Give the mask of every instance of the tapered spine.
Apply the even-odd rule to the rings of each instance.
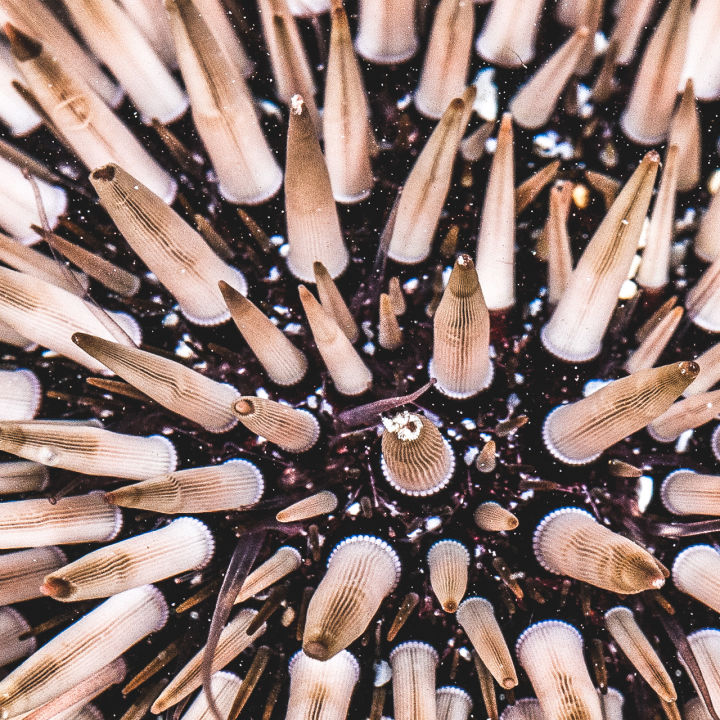
[[[538,562],[549,572],[568,576],[611,591],[623,594],[633,594],[648,590],[656,590],[664,586],[665,576],[659,564],[645,549],[598,523],[589,513],[577,508],[562,508],[547,515],[538,525],[533,538],[533,548]]]
[[[404,339],[403,333],[392,307],[392,302],[388,294],[382,293],[380,296],[378,326],[378,344],[383,348],[389,350],[396,350],[402,346]]]
[[[333,278],[339,276],[347,267],[349,256],[343,239],[327,166],[303,98],[296,95],[292,99],[288,132],[286,163],[285,199],[289,250],[287,258],[288,267],[293,275],[304,282],[315,282],[313,263],[320,261]]]
[[[433,423],[422,415],[404,411],[391,418],[383,418],[384,430],[381,445],[381,465],[386,479],[396,490],[406,495],[423,496],[435,494],[444,488],[449,482],[454,472],[455,462],[454,456],[448,442]]]
[[[540,703],[544,717],[556,720],[603,720],[604,716],[600,705],[600,701],[590,678],[583,656],[583,643],[581,635],[573,626],[561,621],[548,620],[536,623],[525,630],[516,642],[516,655],[528,675]]]
[[[515,240],[514,163],[512,117],[509,113],[504,113],[498,133],[497,144],[490,171],[484,201],[477,243],[476,265],[480,283],[487,307],[492,311],[506,310],[515,304]]]
[[[473,647],[489,671],[500,686],[505,689],[510,689],[519,684],[515,668],[501,628],[497,621],[492,604],[484,598],[478,597],[469,597],[459,605],[457,613],[458,621],[467,635]]]
[[[684,311],[682,307],[675,307],[663,317],[629,357],[624,367],[631,374],[643,369],[653,367],[665,349],[683,317]],[[687,394],[687,387],[685,393]]]
[[[300,567],[302,560],[300,553],[294,548],[289,546],[281,546],[274,554],[250,573],[243,583],[235,600],[235,604],[239,604],[260,593]]]
[[[687,294],[685,298],[685,307],[693,323],[707,332],[716,333],[720,332],[720,255],[718,255],[712,263],[705,271],[695,285]]]
[[[125,168],[167,202],[175,198],[176,184],[169,174],[151,157],[129,129],[85,82],[82,76],[77,75],[32,39],[16,30],[9,29],[12,51],[28,87],[50,120],[88,169],[92,170],[111,162],[121,162]]]
[[[5,717],[13,717],[33,709],[57,697],[114,660],[145,637],[163,627],[167,618],[168,608],[162,593],[152,586],[143,586],[114,596],[74,623],[43,646],[0,682],[1,711]]]
[[[473,4],[464,0],[444,0],[437,5],[419,83],[414,96],[414,101],[417,108],[424,116],[435,119],[439,119],[453,98],[462,95],[465,88],[474,34],[474,9]]]
[[[242,681],[238,676],[230,672],[218,671],[211,676],[210,686],[216,706],[222,717],[228,717],[231,711]],[[203,689],[181,716],[181,720],[213,720],[214,716]]]
[[[481,530],[492,532],[511,531],[518,527],[519,522],[517,517],[511,512],[496,502],[491,501],[480,504],[476,509],[473,516],[476,524]]]
[[[276,521],[284,523],[297,522],[318,516],[332,513],[338,507],[338,499],[336,495],[329,491],[325,490],[314,494],[300,500],[286,507],[276,514]]]
[[[188,107],[188,99],[152,46],[120,4],[107,3],[102,0],[62,0],[74,24],[93,53],[110,70],[126,92],[146,123],[156,118],[163,123],[169,123],[179,119]]]
[[[30,370],[22,369],[18,370],[0,370],[0,397],[2,401],[0,405],[0,421],[9,420],[29,420],[35,417],[39,409],[42,396],[42,387],[36,374]]]
[[[165,514],[204,513],[245,508],[255,505],[262,497],[264,486],[262,473],[254,464],[242,459],[231,459],[219,465],[186,469],[124,486],[105,494],[106,501],[116,506],[142,509]]]
[[[328,660],[344,649],[364,632],[384,599],[396,587],[400,574],[400,563],[397,556],[387,543],[373,536],[351,536],[336,546],[329,558],[327,570],[311,599],[308,607],[303,638],[303,650],[309,656],[319,660]]]
[[[194,0],[195,5],[203,17],[229,63],[240,70],[245,79],[252,75],[254,68],[254,63],[249,57],[234,27],[230,16],[221,0]]]
[[[30,226],[41,223],[32,185],[23,176],[21,167],[1,156],[0,161],[0,224],[17,242],[25,244],[37,242],[38,236],[37,231]],[[66,190],[33,175],[34,182],[39,190],[49,225],[55,228],[59,218],[67,209],[68,200]],[[15,255],[16,263],[9,263],[18,269],[26,270],[17,266],[18,251]],[[45,261],[43,270],[47,271],[49,262]],[[55,267],[55,274],[59,271]],[[7,245],[5,252],[7,256]],[[79,282],[83,282],[82,277]]]
[[[358,53],[368,61],[379,64],[392,64],[406,62],[416,53],[419,43],[416,16],[416,4],[411,0],[361,0],[359,7],[358,31],[355,42]]]
[[[96,550],[49,574],[43,579],[42,592],[62,602],[69,602],[106,597],[190,571],[202,569],[212,558],[215,544],[212,534],[204,524],[195,518],[186,517],[175,520],[163,528],[129,538]]]
[[[76,544],[94,542],[106,542],[112,540],[122,528],[122,515],[119,509],[106,505],[101,492],[95,492],[87,495],[65,497],[58,500],[54,505],[43,499],[32,499],[13,501],[0,503],[0,548],[7,549],[42,547],[58,544]]]
[[[217,382],[177,362],[153,353],[129,347],[97,337],[76,332],[72,339],[82,349],[143,393],[171,411],[196,422],[210,432],[223,433],[233,428],[237,421],[231,407],[241,394],[229,384]]]
[[[112,432],[99,427],[36,420],[23,422],[0,422],[0,449],[28,460],[85,474],[118,477],[139,480],[174,471],[177,458],[173,444],[163,435],[144,437]]]
[[[437,716],[437,720],[467,720],[473,707],[472,698],[466,691],[459,687],[453,686],[445,686],[437,689],[436,694]]]
[[[699,0],[695,5],[690,22],[690,26],[687,44],[687,51],[679,88],[682,92],[688,79],[692,78],[697,96],[700,100],[707,101],[716,100],[720,95],[720,50],[716,42],[717,33],[720,29],[720,7],[712,0]]]
[[[701,139],[700,118],[696,103],[694,85],[692,78],[688,78],[680,102],[673,116],[670,127],[668,142],[669,146],[678,145],[678,176],[677,187],[680,192],[688,192],[699,185],[701,177]]]
[[[116,107],[122,100],[123,92],[100,67],[96,59],[80,45],[71,32],[41,0],[3,0],[2,8],[8,19],[14,26],[36,38],[40,42],[52,48],[54,54],[61,56],[75,76],[84,78],[90,87],[111,107]]]
[[[27,274],[0,267],[0,320],[20,334],[34,342],[57,352],[94,371],[105,371],[104,366],[72,343],[71,337],[74,332],[85,332],[121,342],[131,342],[115,324],[121,322],[121,314],[112,314],[102,322],[86,301],[67,291]],[[123,315],[122,327],[127,333],[129,329],[132,340],[139,341],[139,326],[128,315]]]
[[[255,641],[265,631],[266,627],[264,623],[251,634],[247,633],[248,628],[257,615],[257,610],[243,609],[222,629],[212,663],[212,671],[216,672],[222,669]],[[202,665],[205,652],[205,646],[197,652],[169,683],[154,702],[150,709],[152,713],[159,714],[184,699],[202,685]]]
[[[282,172],[266,140],[257,117],[250,92],[243,77],[242,69],[230,61],[207,21],[201,14],[201,6],[192,0],[167,0],[166,5],[175,42],[179,64],[190,99],[193,121],[218,176],[219,190],[224,199],[232,203],[255,204],[265,202],[277,193],[282,183]]]
[[[388,251],[388,256],[397,262],[405,264],[415,264],[423,261],[429,255],[432,242],[450,186],[453,164],[464,128],[466,104],[462,98],[456,98],[451,101],[413,165],[402,191]]]
[[[320,302],[323,308],[337,323],[352,344],[359,338],[359,328],[349,309],[329,272],[321,262],[316,262],[312,264]]]
[[[21,82],[21,76],[13,60],[7,45],[3,44],[0,48],[0,95],[3,100],[0,110],[0,119],[7,126],[13,136],[25,136],[35,131],[42,123],[42,119],[38,114],[18,92],[13,82]]]
[[[65,285],[71,285],[68,289],[75,294],[82,295],[78,288],[89,287],[89,278],[95,279],[105,287],[123,297],[133,297],[140,289],[141,281],[139,277],[108,261],[99,255],[63,238],[55,233],[51,233],[44,238],[52,247],[55,252],[60,254],[84,272],[80,273],[73,271],[73,280],[76,276],[77,280],[70,283],[65,278]]]
[[[614,202],[584,251],[548,323],[541,330],[542,343],[549,352],[567,362],[587,362],[598,355],[604,335],[615,307],[620,289],[627,276],[647,212],[660,159],[656,151],[651,151],[645,157]]]
[[[659,417],[649,424],[647,428],[648,432],[656,441],[666,443],[674,441],[684,432],[701,426],[717,418],[720,413],[720,390],[692,395],[675,403]]]
[[[700,368],[700,373],[693,383],[685,390],[684,395],[689,396],[693,394],[697,394],[708,390],[720,380],[720,343],[716,343],[695,359]]]
[[[610,42],[615,42],[617,46],[617,61],[619,65],[629,65],[634,59],[641,36],[648,24],[649,18],[654,8],[657,4],[657,0],[639,0],[635,2],[623,2],[610,38]]]
[[[489,387],[493,377],[493,366],[489,356],[490,328],[490,318],[474,264],[468,255],[460,255],[457,259],[449,280],[433,319],[433,354],[429,369],[429,374],[437,380],[436,387],[444,394],[454,398],[468,398]]]
[[[720,612],[720,554],[713,546],[700,544],[691,546],[679,553],[675,559],[672,569],[672,577],[674,585],[681,591],[693,597],[716,612]]]
[[[543,435],[546,447],[557,459],[569,464],[586,464],[595,460],[606,449],[659,417],[670,408],[673,402],[694,379],[700,370],[694,362],[681,362],[650,369],[640,370],[627,377],[612,382],[587,397],[573,403],[556,408],[547,416],[543,428]]]
[[[11,461],[0,463],[0,494],[5,495],[41,491],[47,487],[49,479],[49,473],[47,467],[39,463],[28,461]]]
[[[549,212],[544,231],[548,270],[548,301],[553,305],[557,305],[569,284],[573,269],[573,261],[569,233],[567,227],[567,221],[572,197],[573,183],[564,181],[552,187],[550,191]]]
[[[489,62],[502,67],[514,68],[531,62],[535,55],[536,37],[543,5],[543,0],[502,0],[493,3],[482,30],[476,41],[476,52]]]
[[[368,197],[375,182],[370,159],[372,130],[369,119],[369,104],[360,69],[354,50],[347,15],[340,2],[332,8],[330,48],[326,78],[323,117],[323,135],[325,142],[325,154],[333,195],[337,202],[350,204],[360,202]]]
[[[716,192],[711,198],[700,223],[700,226],[696,235],[693,246],[694,253],[703,261],[711,263],[720,256],[720,193]]]
[[[634,81],[633,87],[620,123],[623,131],[634,142],[646,145],[658,144],[667,136],[676,99],[677,88],[680,80],[686,51],[690,21],[690,0],[671,0],[648,43]]]
[[[678,160],[679,146],[670,144],[667,154],[658,193],[651,217],[641,264],[637,276],[637,283],[647,290],[658,290],[666,286],[669,280],[671,247],[672,241],[679,167]]]
[[[720,475],[703,474],[687,469],[680,469],[670,473],[663,482],[660,489],[660,496],[663,504],[669,512],[679,515],[701,515],[720,516]]]
[[[706,685],[715,713],[720,705],[720,630],[716,628],[706,628],[692,633],[686,637]],[[695,672],[690,672],[681,655],[680,660],[691,678],[696,690],[700,692],[695,679]],[[709,713],[706,707],[706,716],[710,717]]]
[[[456,611],[467,589],[468,575],[468,568],[470,561],[470,554],[464,545],[454,540],[441,540],[434,544],[427,553],[427,561],[430,573],[430,583],[434,593],[440,604],[445,611],[451,613]]]
[[[695,696],[683,704],[683,714],[682,716],[684,720],[710,720],[711,717],[708,713],[704,703],[700,697]]]
[[[658,695],[666,702],[674,702],[677,698],[677,693],[671,679],[660,658],[648,639],[638,625],[631,610],[622,606],[617,606],[607,611],[604,616],[605,625],[613,639],[640,674]]]
[[[305,410],[297,409],[265,398],[250,396],[241,396],[231,407],[240,422],[250,431],[263,437],[287,451],[299,453],[309,450],[318,440],[320,431],[319,424],[313,415]]]
[[[307,358],[263,312],[243,295],[222,280],[219,287],[234,323],[272,381],[283,386],[294,385],[301,381],[307,371]]]
[[[546,720],[538,699],[532,698],[522,698],[515,701],[515,703],[507,706],[500,716],[500,720]]]
[[[89,280],[83,273],[75,272],[68,278],[67,270],[54,260],[13,238],[0,234],[0,259],[7,265],[13,269],[42,280],[76,295],[80,296],[86,292],[89,285]],[[5,225],[1,216],[0,223]],[[26,222],[28,229],[31,222]]]
[[[408,641],[397,646],[390,654],[389,658],[393,676],[393,701],[395,720],[437,720],[436,687],[436,667],[438,663],[438,654],[429,644],[417,641]]]
[[[200,325],[216,325],[229,319],[230,315],[218,287],[218,282],[222,280],[244,294],[248,291],[243,274],[219,258],[200,235],[169,207],[148,187],[116,164],[110,164],[93,171],[90,179],[103,205],[129,244],[179,303],[181,310],[190,322]]]
[[[0,668],[8,665],[28,656],[35,651],[37,644],[37,639],[31,636],[21,640],[20,636],[30,631],[30,626],[26,619],[16,609],[9,607],[0,607]]]
[[[337,389],[341,394],[351,396],[360,395],[371,387],[373,379],[370,371],[334,318],[324,309],[309,290],[301,285],[299,289],[300,298],[317,348]]]
[[[570,79],[586,47],[590,33],[587,27],[581,27],[540,67],[520,89],[511,100],[508,108],[518,126],[528,129],[536,129],[546,124],[550,118],[565,86]]]
[[[289,9],[286,0],[260,0],[258,8],[275,82],[275,94],[284,103],[289,105],[293,94],[303,93],[310,98],[315,93],[315,89],[312,72],[296,23]]]
[[[66,564],[67,559],[63,551],[55,546],[45,546],[0,555],[0,605],[8,605],[43,596],[40,589],[45,576]]]
[[[360,674],[359,665],[354,656],[345,650],[324,662],[309,657],[301,649],[289,662],[290,692],[285,720],[305,720],[310,717],[320,720],[344,720],[347,716],[353,691]]]

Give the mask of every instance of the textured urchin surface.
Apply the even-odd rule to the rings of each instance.
[[[591,648],[600,641],[611,685],[625,694],[626,717],[661,717],[659,701],[614,644],[603,626],[603,612],[619,603],[618,595],[543,571],[532,553],[532,534],[546,513],[570,505],[586,509],[610,528],[640,543],[669,568],[679,550],[697,540],[660,537],[658,522],[674,522],[659,501],[661,479],[681,466],[711,474],[717,466],[709,445],[713,426],[703,426],[674,444],[656,444],[643,430],[612,447],[588,467],[559,464],[543,446],[541,430],[547,412],[562,402],[580,399],[587,381],[621,378],[623,364],[636,345],[635,332],[663,301],[692,287],[704,268],[691,251],[691,240],[708,199],[707,180],[716,163],[715,105],[703,106],[702,186],[679,196],[671,283],[659,294],[642,294],[635,286],[623,294],[596,361],[576,366],[560,363],[541,347],[538,332],[549,316],[544,266],[533,251],[547,214],[547,188],[517,217],[516,306],[491,318],[494,379],[489,388],[470,400],[453,400],[431,389],[416,402],[437,425],[457,456],[453,478],[439,494],[417,498],[398,494],[382,477],[378,423],[354,430],[341,425],[339,413],[362,403],[410,392],[427,381],[432,344],[432,314],[456,251],[441,255],[439,242],[456,225],[459,239],[455,250],[473,253],[491,156],[469,165],[458,159],[430,258],[418,266],[385,265],[377,246],[397,192],[435,123],[421,117],[411,102],[421,66],[422,53],[405,64],[386,67],[362,62],[380,154],[373,163],[377,181],[370,198],[355,206],[337,206],[352,262],[337,283],[362,331],[356,346],[373,374],[373,389],[353,400],[337,394],[315,349],[297,295],[298,282],[287,270],[283,195],[248,211],[272,240],[267,248],[252,237],[232,206],[222,201],[189,113],[169,127],[191,152],[190,169],[181,167],[150,128],[141,125],[127,100],[119,112],[178,182],[180,196],[173,207],[185,217],[203,213],[233,250],[232,264],[246,273],[250,297],[307,355],[311,364],[305,380],[289,388],[272,384],[231,323],[211,328],[188,324],[173,299],[145,269],[97,203],[84,169],[44,128],[16,143],[85,190],[71,190],[67,216],[81,231],[59,230],[98,254],[142,276],[141,291],[132,299],[120,298],[93,282],[89,295],[106,308],[128,312],[142,325],[144,346],[235,387],[244,395],[264,395],[310,411],[322,425],[319,443],[304,455],[287,454],[239,427],[216,436],[152,403],[99,390],[85,382],[91,373],[44,349],[26,353],[2,346],[3,367],[33,369],[45,390],[39,418],[100,419],[107,429],[139,435],[163,433],[175,444],[180,469],[218,463],[237,457],[252,461],[264,472],[265,492],[261,503],[246,511],[204,515],[217,541],[213,561],[199,572],[158,583],[173,608],[207,586],[207,597],[185,613],[172,612],[166,626],[126,653],[130,678],[171,643],[179,641],[178,657],[161,672],[169,678],[204,644],[218,586],[238,536],[260,524],[269,528],[257,562],[267,559],[282,543],[298,548],[304,561],[288,579],[283,607],[294,609],[295,617],[275,611],[264,634],[227,668],[244,677],[260,644],[271,648],[269,665],[240,717],[283,717],[287,696],[287,662],[301,645],[298,629],[308,588],[318,587],[331,550],[347,536],[369,534],[389,542],[403,563],[400,580],[362,637],[348,648],[360,661],[360,678],[347,716],[354,720],[369,716],[376,661],[386,660],[395,644],[409,640],[428,642],[440,653],[436,686],[456,684],[471,693],[478,718],[483,704],[468,641],[453,615],[443,613],[429,587],[425,553],[440,538],[460,540],[471,552],[468,592],[491,600],[509,648],[532,621],[561,618],[582,631],[589,666]],[[556,156],[562,160],[559,176],[579,183],[568,225],[576,260],[606,211],[602,197],[588,186],[584,170],[596,170],[625,182],[645,151],[625,140],[617,125],[637,63],[619,72],[620,89],[606,104],[587,101],[588,79],[571,83],[548,124],[534,133],[515,128],[516,182],[520,183]],[[234,9],[237,27],[258,66],[250,84],[259,103],[264,132],[280,159],[284,156],[288,111],[273,100],[273,84],[256,11]],[[658,602],[647,594],[625,598],[676,681],[680,704],[695,694],[658,619]],[[378,298],[392,275],[399,276],[409,308],[400,320],[405,340],[399,350],[387,351],[377,345]],[[567,34],[546,11],[540,25],[537,57],[529,68],[496,71],[499,111],[536,66],[558,47]],[[38,636],[41,644],[98,603],[90,601],[66,606],[44,597],[17,605],[34,627],[57,617],[58,623]],[[277,510],[324,488],[337,494],[339,505],[335,512],[281,529],[273,522]],[[668,584],[661,590],[685,633],[717,623],[717,615]],[[692,359],[712,345],[712,336],[683,321],[657,364]],[[125,482],[52,469],[46,498],[118,487]],[[476,506],[492,499],[518,516],[519,528],[509,533],[482,533],[472,521]],[[314,21],[300,20],[304,41],[322,83],[329,22],[323,14]],[[165,525],[170,517],[125,509],[121,539]],[[123,696],[117,686],[96,701],[106,717],[120,717],[143,689]],[[415,591],[421,600],[392,643],[386,634],[404,597]],[[497,463],[493,472],[479,473],[473,460],[489,440],[496,442]],[[643,478],[617,476],[608,461],[621,460],[642,469]],[[271,716],[262,714],[278,678],[281,690]],[[521,668],[517,698],[533,694]],[[67,546],[69,561],[95,547]],[[513,696],[496,687],[501,711]],[[473,54],[469,79],[485,64]],[[266,595],[244,602],[244,607],[260,608]],[[481,27],[487,6],[477,5],[477,27]],[[608,8],[603,26],[608,35],[614,20]],[[643,493],[654,484],[655,491],[648,506]],[[393,712],[390,691],[384,714]],[[425,38],[432,12],[426,8]],[[470,130],[483,122],[474,114]],[[699,540],[714,544],[713,533]]]

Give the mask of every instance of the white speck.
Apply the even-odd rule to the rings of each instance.
[[[420,281],[416,278],[412,278],[403,283],[403,288],[406,293],[413,293],[418,287]]]
[[[533,139],[536,153],[543,157],[558,157],[567,160],[573,159],[575,152],[573,145],[568,141],[562,140],[557,132],[551,130],[537,135]]]
[[[346,511],[347,514],[353,517],[357,516],[361,512],[361,507],[359,502],[355,502],[348,507]]]
[[[498,107],[497,87],[494,83],[495,71],[493,68],[483,68],[477,74],[473,82],[477,90],[477,92],[473,108],[481,118],[487,121],[491,121],[497,119]]]
[[[473,446],[468,448],[464,455],[464,461],[467,466],[473,465],[472,464],[479,453],[479,449],[475,446]]]
[[[288,256],[289,250],[289,245],[287,244],[282,244],[279,249],[279,253],[281,257],[286,258]]]
[[[176,346],[175,350],[175,354],[181,358],[188,359],[194,356],[194,352],[187,344],[180,340]]]
[[[363,352],[369,356],[373,356],[375,353],[375,347],[373,343],[372,342],[368,342],[363,345]]]
[[[284,333],[292,335],[297,335],[301,332],[302,328],[301,324],[295,323],[288,323],[284,329]]]
[[[476,424],[472,419],[468,418],[464,418],[461,422],[461,423],[466,430],[473,430],[476,428]]]
[[[317,397],[313,395],[306,397],[306,405],[311,409],[317,409],[319,405],[319,402]]]
[[[179,321],[179,316],[176,312],[171,312],[164,316],[162,323],[164,327],[176,327]]]
[[[427,519],[425,523],[425,527],[427,531],[431,532],[439,529],[442,525],[442,520],[438,517],[434,516]]]
[[[390,682],[392,675],[392,671],[390,665],[385,660],[381,660],[375,663],[374,668],[375,673],[374,684],[375,687],[380,687]]]
[[[641,513],[644,513],[652,500],[654,489],[654,482],[652,477],[644,475],[638,478],[637,495],[637,499],[638,507]]]
[[[404,110],[409,106],[412,101],[412,94],[408,93],[397,101],[397,108],[400,110]]]
[[[262,387],[261,387],[257,389],[255,394],[259,397],[266,399],[269,399],[269,395],[267,391]]]
[[[607,49],[610,43],[602,31],[596,31],[594,38],[594,55],[598,56],[604,53]]]
[[[683,453],[687,451],[689,443],[693,435],[693,430],[689,429],[682,433],[678,438],[675,447],[676,452]]]
[[[280,235],[274,235],[269,238],[271,239],[270,240],[271,244],[277,247],[282,247],[285,241],[284,237]]]

